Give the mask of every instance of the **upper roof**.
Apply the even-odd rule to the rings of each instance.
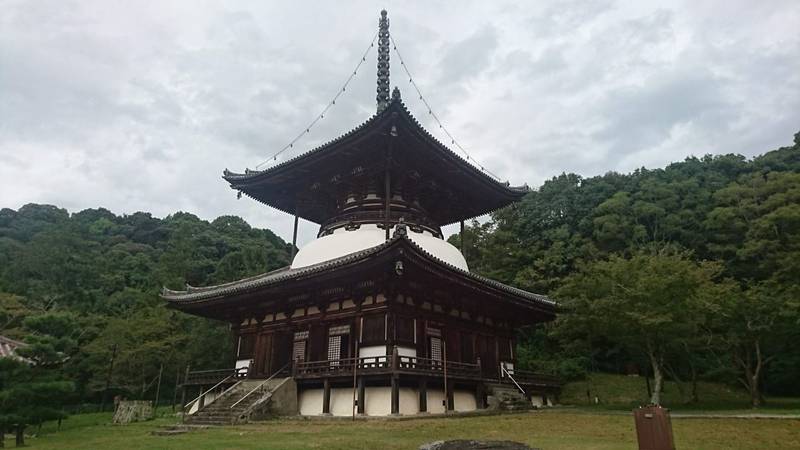
[[[295,268],[285,267],[271,272],[232,282],[208,287],[197,287],[187,286],[186,290],[180,291],[163,288],[161,295],[174,308],[202,315],[202,310],[207,306],[219,306],[230,303],[232,307],[238,301],[256,293],[260,296],[265,290],[278,289],[295,281],[301,282],[304,286],[317,275],[336,272],[340,276],[347,268],[375,268],[375,261],[384,255],[392,259],[401,258],[409,264],[425,265],[430,269],[435,269],[435,275],[440,278],[446,277],[457,280],[462,284],[484,294],[502,299],[512,305],[534,312],[547,320],[554,318],[556,303],[546,296],[521,290],[467,271],[447,263],[428,253],[409,238],[405,225],[400,225],[392,237],[379,245],[334,259],[305,267]]]
[[[222,177],[235,189],[261,202],[280,210],[319,224],[334,216],[341,206],[342,195],[353,189],[383,189],[382,180],[389,160],[393,195],[399,190],[409,193],[438,225],[442,226],[488,213],[518,200],[530,190],[527,186],[511,187],[509,183],[498,182],[459,156],[426,131],[411,114],[401,100],[399,92],[396,88],[391,100],[385,108],[354,129],[319,147],[262,171],[248,171],[237,173],[225,170]]]

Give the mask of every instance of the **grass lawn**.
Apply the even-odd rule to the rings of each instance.
[[[153,421],[120,426],[110,425],[111,414],[90,414],[74,416],[65,421],[60,432],[55,432],[55,424],[46,424],[39,435],[27,440],[28,448],[35,449],[288,449],[416,449],[421,443],[442,439],[468,438],[517,440],[544,449],[636,449],[633,418],[629,415],[555,409],[541,412],[496,416],[402,420],[344,421],[296,420],[284,419],[238,426],[215,428],[174,436],[152,436],[149,432],[161,426],[175,422],[175,418],[161,418]],[[800,448],[800,420],[728,419],[676,419],[672,422],[678,449],[775,449]]]

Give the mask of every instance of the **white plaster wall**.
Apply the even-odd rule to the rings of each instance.
[[[427,389],[427,409],[429,413],[434,414],[442,414],[446,411],[443,403],[444,399],[444,394],[442,390],[435,390]]]
[[[383,416],[391,414],[391,387],[369,387],[365,389],[365,414],[369,416]]]
[[[331,388],[331,396],[330,413],[335,416],[352,416],[353,410],[353,388]],[[322,410],[320,405],[320,414]]]
[[[534,407],[541,408],[543,405],[543,400],[541,396],[535,394],[531,396],[531,403]]]
[[[477,408],[477,403],[476,398],[474,393],[469,391],[454,390],[454,410],[459,412],[468,411],[475,411]]]
[[[391,387],[365,387],[365,414],[369,416],[386,416],[391,414]],[[300,414],[312,416],[322,414],[323,400],[323,389],[308,389],[300,392],[298,405]],[[333,416],[352,416],[353,394],[352,388],[332,388],[330,411]],[[413,415],[419,413],[419,393],[417,389],[402,387],[399,390],[399,406],[401,415]],[[477,409],[477,403],[473,392],[457,390],[454,393],[454,403],[455,411],[473,411]],[[444,396],[441,390],[427,390],[428,413],[445,413],[443,402]]]
[[[416,348],[398,346],[398,356],[416,357],[417,353]]]
[[[241,359],[236,361],[235,365],[235,369],[245,368],[249,368],[250,365],[252,361],[252,359]]]
[[[291,264],[292,268],[306,267],[312,265],[379,245],[385,241],[385,231],[374,225],[363,225],[357,230],[347,231],[343,228],[339,228],[329,235],[321,237],[307,244],[299,250]],[[456,247],[444,240],[433,236],[428,232],[418,233],[414,232],[409,229],[408,234],[409,238],[433,256],[464,270],[468,270],[466,260]]]
[[[299,415],[319,415],[322,413],[323,405],[323,389],[309,389],[300,391],[298,398]]]
[[[386,356],[386,345],[380,345],[378,346],[367,346],[359,348],[359,357],[365,357]]]
[[[419,399],[418,390],[411,388],[405,388],[401,387],[399,390],[399,411],[401,415],[411,415],[419,413]],[[390,411],[391,409],[391,403],[390,406]]]

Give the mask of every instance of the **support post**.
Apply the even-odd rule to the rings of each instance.
[[[399,383],[398,376],[394,373],[391,377],[391,415],[399,415]]]
[[[324,378],[323,407],[323,412],[322,410],[323,415],[330,415],[330,395],[331,393],[330,382],[328,378]]]
[[[459,233],[460,241],[460,251],[464,256],[465,248],[465,227],[464,222],[462,219],[460,222],[460,235]]]
[[[389,168],[389,160],[387,156],[386,170],[385,173],[385,206],[384,217],[385,237],[386,241],[390,239],[390,230],[389,225],[390,213],[391,191],[391,176]]]
[[[159,400],[161,384],[163,371],[163,363],[162,363],[159,370],[157,387],[154,401],[153,412],[153,416],[156,417],[158,405],[159,405]]]
[[[186,414],[185,408],[186,404],[185,399],[186,401],[186,383],[188,379],[188,375],[190,366],[187,364],[185,371],[184,381],[181,386],[181,419],[182,423]]]
[[[485,388],[483,382],[478,382],[476,386],[476,393],[475,391],[477,409],[486,409],[485,396]]]
[[[205,395],[201,395],[198,401],[198,411],[202,409],[204,407],[205,401]],[[200,392],[201,394],[205,392],[206,390],[204,385],[200,385]]]
[[[427,413],[427,380],[423,379],[419,381],[419,413]]]
[[[358,379],[358,390],[357,411],[358,415],[365,415],[365,380],[363,376]]]
[[[292,244],[290,252],[290,263],[293,261],[296,251],[297,238],[299,217],[296,208],[294,217],[293,234]]]

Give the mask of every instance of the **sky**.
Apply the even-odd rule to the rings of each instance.
[[[390,31],[416,83],[443,124],[472,157],[503,180],[535,187],[552,177],[570,171],[588,177],[612,171],[627,172],[640,167],[658,168],[692,155],[736,153],[751,157],[790,143],[800,128],[800,7],[798,0],[653,2],[575,1],[508,2],[504,1],[367,1],[325,2],[0,0],[0,207],[16,209],[27,203],[53,204],[73,212],[101,206],[121,215],[146,210],[159,218],[183,210],[208,220],[226,214],[240,215],[253,226],[269,228],[290,241],[293,218],[245,197],[239,200],[221,177],[223,169],[241,172],[268,160],[307,126],[342,87],[374,37],[381,8],[389,10]],[[280,163],[352,129],[375,113],[376,48],[372,48],[344,94],[305,136],[276,159]],[[392,51],[391,64],[392,86],[398,86],[410,111],[441,141],[449,142],[427,112]],[[300,244],[314,238],[318,226],[301,221]]]

